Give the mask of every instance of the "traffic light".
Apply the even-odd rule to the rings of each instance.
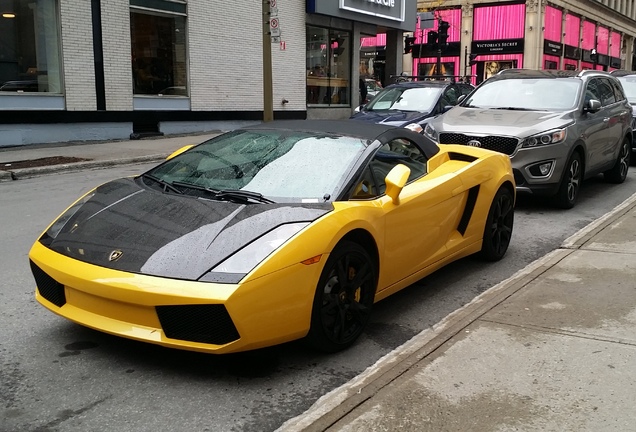
[[[438,27],[438,39],[439,45],[444,48],[447,44],[448,36],[449,38],[448,31],[450,26],[449,22],[445,21],[440,21]]]
[[[428,33],[427,44],[433,46],[435,46],[438,42],[438,32],[434,31],[429,31]]]
[[[476,58],[479,55],[472,53],[470,53],[469,56],[469,65],[472,66],[476,64],[477,63]]]
[[[415,39],[417,38],[413,37],[407,36],[404,41],[404,54],[407,54],[412,52],[414,45]]]
[[[597,63],[598,59],[598,54],[596,49],[592,49],[590,55],[590,59],[593,63]]]

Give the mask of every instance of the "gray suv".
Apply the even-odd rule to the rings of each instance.
[[[507,69],[488,79],[456,106],[430,122],[423,133],[440,144],[461,144],[485,148],[510,155],[518,191],[551,196],[559,207],[572,208],[575,204],[582,181],[601,172],[611,183],[621,183],[625,180],[630,163],[632,140],[632,111],[619,81],[608,73],[600,71],[566,71]]]

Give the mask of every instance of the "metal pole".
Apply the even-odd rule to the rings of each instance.
[[[262,0],[262,18],[263,23],[262,32],[262,36],[263,74],[263,98],[264,102],[263,115],[263,122],[273,121],[273,93],[272,70],[272,44],[270,30],[270,4],[269,0]]]
[[[441,25],[442,19],[440,15],[438,18],[438,43],[436,67],[436,71],[435,75],[441,76],[442,75],[441,68],[441,61],[442,49],[441,44],[439,38],[439,30]]]

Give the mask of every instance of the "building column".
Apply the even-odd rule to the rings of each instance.
[[[403,71],[402,67],[404,46],[403,30],[389,30],[386,34],[386,50],[385,77],[386,85],[392,84],[396,81],[395,77],[400,75]]]
[[[543,33],[543,18],[545,11],[545,6],[541,0],[528,0],[526,3],[526,15],[525,30],[523,67],[530,69],[542,69]]]
[[[460,44],[460,71],[462,72],[457,75],[471,75],[472,69],[471,67],[467,65],[469,60],[465,54],[466,52],[470,53],[473,39],[473,4],[467,4],[461,6],[462,19],[461,17]]]

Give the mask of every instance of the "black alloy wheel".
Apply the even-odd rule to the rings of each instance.
[[[631,152],[631,145],[628,139],[625,138],[621,146],[618,157],[614,166],[609,170],[604,172],[604,178],[608,181],[612,183],[619,184],[624,182],[627,176],[630,164]]]
[[[318,283],[313,304],[310,330],[307,336],[307,340],[312,347],[327,352],[334,352],[342,350],[352,345],[364,330],[369,319],[377,285],[377,272],[375,264],[365,249],[355,242],[343,241],[334,249],[326,263]]]
[[[583,176],[582,173],[582,164],[580,154],[574,150],[566,166],[566,170],[564,174],[558,191],[555,197],[556,205],[561,208],[566,209],[573,208],[577,201]]]
[[[511,239],[514,222],[514,199],[513,194],[508,187],[502,186],[495,195],[488,214],[484,231],[482,246],[480,254],[483,259],[490,261],[498,261],[504,256],[509,246]]]

